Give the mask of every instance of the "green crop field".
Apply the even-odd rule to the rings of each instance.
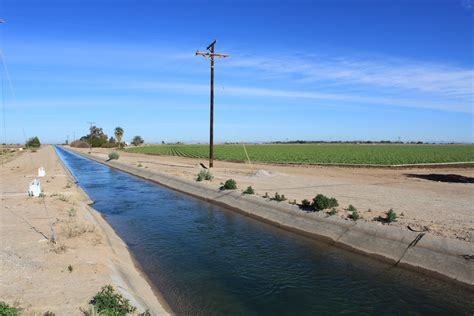
[[[376,144],[254,144],[245,146],[251,161],[279,163],[333,164],[368,164],[385,165],[431,163],[462,162],[474,162],[474,145],[426,145]],[[163,155],[169,155],[199,158],[208,158],[208,145],[155,145],[126,149],[130,152]],[[234,161],[247,161],[246,155],[242,144],[215,145],[215,159]]]

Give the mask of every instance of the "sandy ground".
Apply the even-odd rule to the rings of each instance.
[[[299,204],[302,199],[311,199],[319,193],[336,198],[339,204],[337,216],[347,218],[349,214],[345,209],[351,204],[357,208],[363,220],[378,225],[383,225],[376,218],[383,215],[391,208],[399,215],[398,221],[389,225],[428,231],[434,234],[467,241],[474,242],[474,184],[440,182],[410,177],[406,174],[455,174],[474,178],[474,170],[448,168],[438,169],[387,169],[308,166],[285,166],[262,164],[252,164],[215,161],[215,167],[211,170],[214,178],[210,183],[206,181],[202,184],[218,188],[222,182],[230,178],[236,179],[239,189],[243,190],[248,186],[252,186],[258,195],[263,196],[266,192],[270,196],[274,196],[275,192],[285,195],[289,201],[296,200]],[[201,168],[200,163],[208,164],[205,159],[150,155],[121,152],[119,161],[149,169],[193,180]],[[110,149],[93,148],[93,155],[106,159]],[[85,154],[90,150],[81,149]]]
[[[86,204],[88,199],[85,195],[74,183],[63,167],[51,146],[44,146],[35,153],[24,152],[14,159],[2,165],[0,172],[1,180],[0,235],[0,301],[23,308],[23,315],[41,315],[49,310],[58,315],[82,315],[82,310],[87,310],[89,301],[104,285],[111,284],[141,309],[147,307],[155,314],[165,313],[161,303],[135,265],[125,245],[100,215]],[[31,198],[26,195],[29,182],[35,177],[39,166],[45,166],[47,176],[40,179],[45,196],[44,203],[42,198]],[[53,231],[56,236],[56,243],[51,242]]]

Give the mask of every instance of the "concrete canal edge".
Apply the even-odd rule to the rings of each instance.
[[[100,228],[103,232],[106,238],[106,243],[112,250],[114,255],[110,260],[110,268],[113,273],[111,279],[118,289],[132,304],[142,311],[149,310],[152,315],[168,315],[173,314],[170,308],[159,292],[152,284],[147,277],[142,271],[138,263],[134,258],[124,241],[121,239],[110,225],[97,210],[90,206],[93,202],[88,195],[80,186],[76,186],[80,193],[83,199],[80,207],[85,210],[86,214],[90,215],[89,220]],[[72,182],[78,183],[62,160],[56,153],[58,159],[62,167]]]
[[[108,166],[159,184],[169,188],[227,208],[268,223],[324,242],[392,264],[461,285],[467,289],[474,290],[474,244],[467,242],[433,235],[429,233],[418,233],[387,225],[377,225],[365,222],[357,222],[347,221],[340,218],[325,217],[324,214],[303,212],[297,206],[267,200],[257,196],[245,195],[236,191],[222,191],[208,187],[200,183],[128,165],[115,160],[108,161],[73,150],[72,151],[84,157]]]

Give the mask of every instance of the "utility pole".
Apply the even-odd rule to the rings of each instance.
[[[90,135],[89,135],[90,137],[89,138],[90,152],[92,152],[92,133],[91,135],[92,130],[92,126],[97,123],[93,122],[87,122],[90,126]]]
[[[220,58],[226,58],[230,56],[227,54],[220,54],[216,53],[214,48],[217,40],[215,40],[206,48],[207,52],[202,52],[198,51],[194,54],[203,56],[208,59],[211,63],[211,67],[210,90],[210,137],[209,160],[209,168],[213,167],[214,154],[213,145],[214,147],[213,140],[213,136],[214,114],[214,65],[215,57]]]

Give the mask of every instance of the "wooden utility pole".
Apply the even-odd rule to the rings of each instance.
[[[213,135],[214,113],[214,65],[215,57],[220,58],[225,58],[230,56],[227,54],[219,54],[215,53],[215,49],[214,48],[217,40],[215,40],[206,48],[207,52],[203,52],[197,51],[195,55],[200,55],[210,60],[211,64],[210,92],[210,137],[209,160],[209,168],[213,167],[214,154],[213,145]]]

